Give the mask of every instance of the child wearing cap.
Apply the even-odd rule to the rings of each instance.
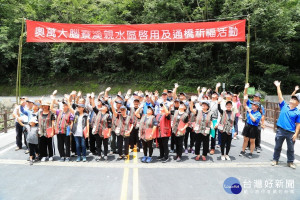
[[[38,127],[36,126],[38,122],[36,118],[34,117],[33,116],[29,122],[29,125],[25,125],[21,122],[20,118],[17,118],[18,122],[21,126],[25,127],[28,133],[26,139],[29,148],[30,158],[30,165],[33,165],[33,159],[34,155],[37,161],[38,159],[39,154],[38,147]]]

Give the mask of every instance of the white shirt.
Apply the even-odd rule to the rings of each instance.
[[[77,128],[74,136],[77,136],[82,137],[83,135],[83,130],[82,123],[83,115],[82,115],[78,117]]]

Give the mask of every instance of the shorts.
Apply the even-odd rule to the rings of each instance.
[[[258,130],[259,131],[257,126],[250,125],[246,123],[242,133],[243,136],[253,139],[255,139],[258,134]]]

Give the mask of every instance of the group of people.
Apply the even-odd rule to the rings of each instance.
[[[229,155],[232,140],[238,136],[239,110],[242,105],[247,112],[247,118],[242,133],[244,140],[240,156],[246,156],[252,158],[254,150],[259,154],[261,149],[260,145],[261,129],[265,127],[264,121],[265,111],[261,103],[261,95],[256,92],[252,101],[248,99],[247,91],[249,84],[245,85],[243,102],[240,102],[239,95],[224,91],[219,93],[220,83],[217,83],[215,90],[197,87],[198,95],[187,96],[183,91],[177,95],[178,84],[171,90],[164,89],[161,95],[157,91],[153,92],[145,91],[136,91],[131,94],[131,89],[124,95],[120,92],[114,97],[109,96],[110,87],[97,96],[93,93],[86,94],[84,98],[80,92],[73,91],[69,94],[65,94],[62,100],[56,98],[56,90],[51,96],[51,102],[47,102],[42,99],[35,101],[22,97],[19,105],[16,106],[13,115],[16,119],[16,150],[22,149],[22,135],[24,135],[24,143],[28,149],[25,153],[30,153],[29,160],[31,166],[36,160],[47,161],[52,161],[55,148],[53,137],[56,135],[59,154],[61,162],[70,162],[71,152],[78,156],[76,162],[86,162],[87,149],[96,156],[95,161],[108,160],[109,154],[118,154],[118,160],[129,159],[129,153],[135,149],[143,153],[142,162],[147,163],[152,162],[153,146],[158,147],[160,153],[157,159],[165,163],[170,160],[169,152],[175,153],[174,160],[181,162],[183,153],[195,153],[195,160],[201,160],[206,161],[208,154],[214,155],[216,146],[221,148],[221,160],[231,160]],[[289,105],[283,100],[280,88],[280,82],[275,81],[281,110],[277,124],[276,142],[272,164],[277,166],[283,141],[287,139],[288,149],[288,166],[295,169],[294,158],[294,143],[299,133],[300,127],[300,112],[297,107],[300,100],[300,94],[293,93]],[[251,152],[246,154],[247,147]],[[107,150],[110,143],[110,152]],[[169,139],[171,144],[169,150]]]

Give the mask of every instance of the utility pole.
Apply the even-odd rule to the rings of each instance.
[[[19,50],[18,57],[17,72],[16,89],[16,101],[17,105],[19,103],[19,99],[21,95],[21,64],[22,52],[23,38],[24,30],[25,18],[22,18],[22,23],[21,34],[19,40]]]
[[[246,78],[245,82],[248,83],[249,79],[249,68],[250,52],[250,15],[247,16],[248,26],[247,41],[247,53],[246,68]]]

